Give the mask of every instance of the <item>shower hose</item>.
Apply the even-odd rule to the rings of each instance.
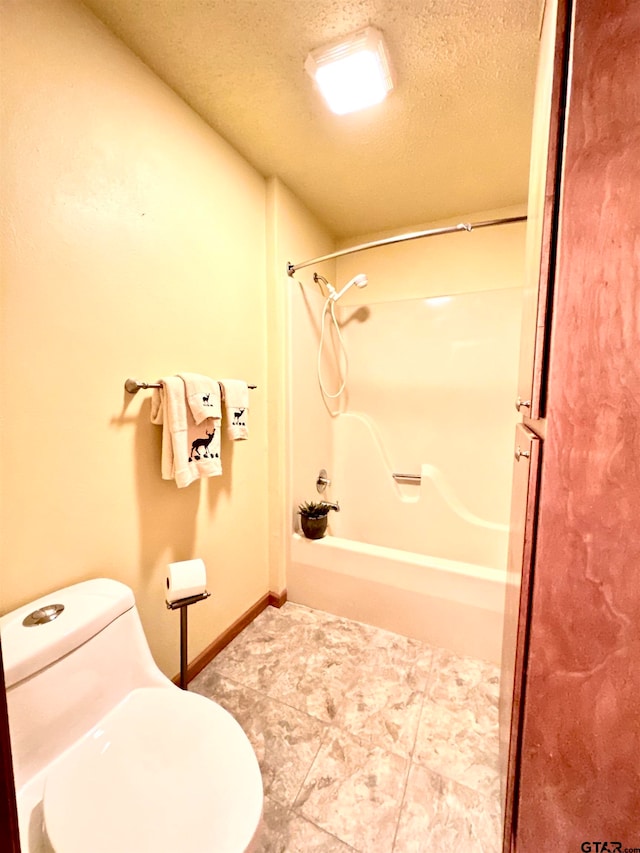
[[[334,306],[334,301],[330,296],[325,302],[322,313],[320,342],[319,343],[317,363],[317,375],[321,391],[324,397],[331,399],[336,399],[340,397],[345,390],[348,373],[348,357],[346,348],[335,313]],[[326,388],[322,376],[321,363],[325,336],[326,318],[329,312],[337,335],[340,347],[337,367],[340,380],[340,385],[338,389],[335,393],[330,393]],[[344,361],[344,371],[341,373],[340,358],[340,352]]]

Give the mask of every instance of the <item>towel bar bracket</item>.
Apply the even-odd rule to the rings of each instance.
[[[132,378],[128,378],[125,382],[125,389],[128,393],[133,394],[137,393],[141,389],[155,388],[159,388],[161,387],[160,383],[150,383],[142,382]]]

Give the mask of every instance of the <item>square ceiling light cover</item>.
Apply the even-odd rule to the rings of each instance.
[[[368,26],[326,46],[315,49],[308,56],[305,62],[305,70],[313,78],[333,113],[341,115],[356,111],[381,102],[393,87],[393,80],[390,62],[381,31]]]

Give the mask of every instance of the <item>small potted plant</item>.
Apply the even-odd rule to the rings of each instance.
[[[309,501],[299,505],[298,510],[301,520],[301,524],[302,530],[306,538],[313,539],[317,539],[321,538],[325,535],[328,521],[328,514],[330,510],[339,511],[339,505],[324,501],[319,502]]]

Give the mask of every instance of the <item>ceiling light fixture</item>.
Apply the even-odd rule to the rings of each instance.
[[[381,102],[393,87],[393,81],[390,63],[382,33],[373,27],[367,27],[328,45],[311,51],[305,62],[305,70],[316,82],[321,93],[334,113],[343,115]]]

